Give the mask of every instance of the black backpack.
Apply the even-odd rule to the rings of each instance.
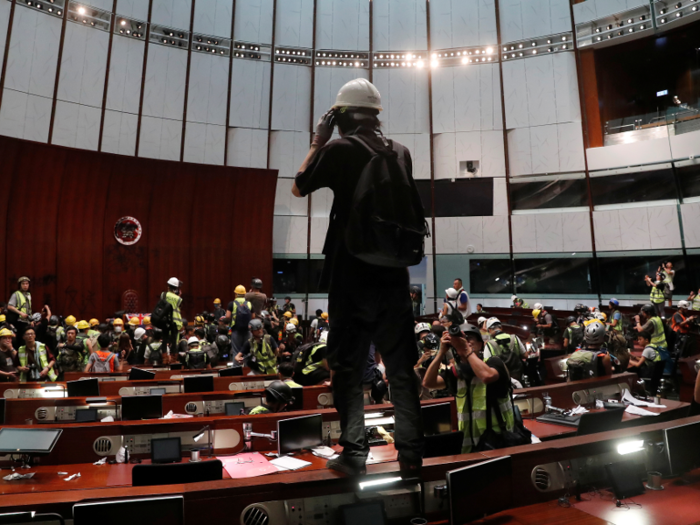
[[[494,343],[496,348],[490,347],[492,351],[500,347],[500,352],[495,354],[502,360],[512,377],[518,380],[522,378],[524,370],[524,366],[519,353],[520,350],[517,342],[513,340],[514,335],[510,335],[510,339],[492,339],[490,342]],[[511,342],[514,343],[514,349],[510,349]]]
[[[311,351],[314,347],[319,346],[320,343],[316,342],[313,342],[300,346],[293,352],[292,356],[291,361],[294,366],[294,371],[295,375],[300,376],[302,375],[302,372],[306,365],[305,364]]]
[[[151,325],[164,331],[168,331],[172,323],[173,313],[173,307],[165,298],[167,294],[163,293],[151,314]]]
[[[201,351],[194,352],[188,351],[186,357],[187,367],[190,369],[201,369],[206,368],[207,364],[207,355],[205,352]]]
[[[360,176],[352,198],[352,203],[345,227],[345,243],[350,254],[369,264],[386,267],[403,268],[419,264],[424,256],[425,237],[430,235],[423,206],[417,188],[404,160],[404,148],[388,140],[390,147],[376,151],[357,135],[352,135],[345,137],[370,153],[371,157]]]
[[[582,344],[584,336],[583,330],[584,329],[581,326],[569,327],[569,331],[571,335],[571,339],[569,342],[569,348],[578,348]]]
[[[252,318],[252,313],[247,301],[237,305],[236,310],[234,325],[235,329],[241,331],[247,331],[250,322]]]

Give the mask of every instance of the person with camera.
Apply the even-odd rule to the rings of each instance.
[[[665,318],[665,309],[664,305],[665,299],[665,290],[667,286],[665,282],[666,276],[664,272],[657,272],[656,276],[656,280],[652,280],[650,276],[645,275],[645,282],[651,289],[649,298],[659,318]]]
[[[23,340],[24,333],[30,325],[32,312],[32,301],[31,294],[29,290],[31,281],[28,276],[23,276],[18,279],[18,289],[12,295],[9,300],[7,305],[8,315],[8,321],[16,327],[17,331],[17,336],[19,340]]]
[[[20,371],[20,382],[37,381],[49,381],[54,382],[57,378],[57,374],[54,369],[56,362],[55,358],[49,352],[46,346],[36,340],[36,332],[31,326],[25,329],[24,336],[25,345],[21,346],[18,350],[18,357],[20,366],[16,368]]]
[[[666,261],[658,268],[657,273],[663,273],[665,277],[664,276],[663,282],[665,286],[663,293],[664,293],[664,297],[668,302],[668,308],[673,306],[672,302],[673,298],[674,285],[673,281],[675,276],[675,271],[673,268],[673,263],[670,261]]]
[[[479,329],[471,325],[464,325],[463,330],[453,325],[442,337],[439,351],[427,371],[423,381],[424,387],[430,389],[448,389],[456,400],[460,431],[464,432],[462,453],[471,453],[479,444],[480,438],[487,428],[487,397],[492,399],[508,431],[513,431],[515,425],[513,408],[510,399],[510,377],[506,366],[498,356],[491,356],[485,359],[484,346]],[[457,361],[455,365],[441,372],[440,367],[443,358],[451,347],[455,349],[457,356]],[[498,433],[502,431],[496,414],[492,413],[492,426],[494,431]]]
[[[332,108],[319,120],[311,148],[296,177],[291,193],[297,197],[303,197],[322,188],[330,188],[334,194],[332,216],[323,250],[325,257],[320,286],[329,289],[329,314],[331,324],[328,341],[328,359],[334,374],[332,382],[335,406],[340,416],[342,433],[339,441],[344,450],[339,457],[328,462],[326,466],[352,476],[364,474],[369,448],[365,438],[362,377],[371,341],[381,354],[391,386],[395,411],[395,443],[402,475],[415,476],[421,467],[424,441],[418,382],[413,369],[416,359],[413,309],[411,300],[408,267],[416,254],[422,259],[423,251],[417,248],[388,257],[387,244],[407,237],[394,235],[398,231],[404,233],[409,222],[417,235],[408,236],[412,247],[424,241],[425,214],[413,180],[411,155],[407,148],[396,142],[387,140],[381,133],[378,115],[382,109],[380,92],[364,77],[347,82],[340,90]],[[397,228],[381,243],[376,242],[377,236],[363,236],[365,232],[377,233],[380,226],[373,218],[396,214],[397,222],[381,221],[388,228]],[[355,202],[355,190],[359,187],[365,190],[361,194],[378,197]],[[336,123],[341,138],[330,142]],[[361,224],[363,228],[352,228],[350,224]],[[362,293],[358,293],[358,283],[362,283]]]
[[[639,314],[634,317],[634,327],[637,332],[650,332],[652,335],[651,344],[655,345],[663,360],[665,361],[669,360],[668,345],[665,334],[663,321],[658,315],[658,311],[655,305],[647,304],[642,306]]]
[[[695,311],[700,311],[700,290],[698,290],[698,292],[691,291],[687,299],[687,300],[691,305],[692,310]]]
[[[698,315],[689,315],[688,311],[690,306],[688,301],[682,300],[678,302],[678,309],[671,319],[671,327],[676,334],[676,342],[673,354],[678,358],[687,356],[684,355],[689,339],[689,333],[692,326],[697,323]]]

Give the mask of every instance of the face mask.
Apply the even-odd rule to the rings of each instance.
[[[115,328],[115,332],[118,333],[120,333],[122,331],[122,327],[120,326],[116,326]]]

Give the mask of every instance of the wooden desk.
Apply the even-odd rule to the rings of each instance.
[[[600,518],[591,515],[575,507],[565,508],[560,506],[554,501],[509,510],[501,512],[484,519],[472,522],[472,525],[612,525],[611,523]]]

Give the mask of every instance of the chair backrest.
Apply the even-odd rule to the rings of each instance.
[[[221,460],[208,460],[194,463],[158,464],[143,464],[134,466],[132,472],[132,486],[143,486],[177,484],[181,484],[198,482],[219,480],[223,479],[223,466]]]
[[[453,455],[457,455],[461,453],[464,437],[464,433],[460,431],[435,435],[427,436],[425,438],[424,458],[439,457]]]
[[[586,413],[581,416],[578,427],[577,435],[579,436],[619,429],[625,409],[612,409],[599,412]]]

